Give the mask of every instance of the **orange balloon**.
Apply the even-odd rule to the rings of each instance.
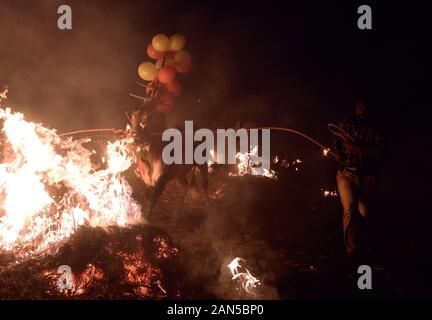
[[[175,79],[176,73],[174,67],[170,66],[165,66],[161,68],[158,73],[158,78],[160,82],[166,84],[173,81]]]
[[[190,64],[192,61],[191,55],[188,51],[184,50],[181,50],[176,53],[174,57],[175,64],[179,66],[186,65]]]
[[[162,57],[163,57],[163,53],[156,50],[154,48],[151,43],[147,47],[147,54],[150,58],[154,59],[158,59]]]
[[[166,84],[166,87],[167,91],[171,93],[175,96],[179,95],[181,91],[181,85],[178,80],[174,79],[173,81]]]
[[[191,63],[187,65],[177,65],[175,66],[175,70],[179,73],[184,74],[189,73],[192,69],[192,63]]]
[[[174,106],[174,104],[173,102],[169,102],[167,103],[159,103],[155,105],[155,108],[160,112],[165,114],[169,113],[173,110]]]
[[[174,95],[172,93],[168,92],[167,93],[166,91],[161,94],[159,102],[160,101],[162,103],[173,103],[174,101]]]

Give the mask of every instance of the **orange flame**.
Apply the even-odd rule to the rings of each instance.
[[[12,113],[10,109],[0,109],[0,118],[4,123],[2,131],[10,148],[11,152],[6,161],[0,164],[0,250],[13,251],[20,259],[43,253],[54,253],[60,242],[68,238],[80,225],[101,226],[119,225],[124,226],[142,222],[140,206],[133,200],[131,187],[120,174],[130,167],[135,159],[130,151],[132,138],[121,139],[107,145],[107,168],[103,170],[95,170],[90,159],[92,153],[82,145],[90,139],[73,140],[69,138],[63,141],[54,130],[47,129],[40,124],[26,121],[22,113]],[[61,196],[59,200],[48,192],[49,187]]]

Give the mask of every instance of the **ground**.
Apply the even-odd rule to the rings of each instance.
[[[341,228],[341,213],[338,197],[325,198],[319,193],[306,187],[263,178],[245,177],[221,177],[210,176],[210,195],[218,195],[210,199],[210,203],[199,207],[194,191],[190,192],[184,209],[177,221],[173,219],[167,207],[176,205],[174,194],[178,187],[173,183],[167,188],[155,210],[154,223],[167,231],[183,253],[189,267],[193,291],[184,293],[191,298],[203,298],[209,296],[236,298],[228,279],[222,276],[230,259],[239,256],[245,259],[252,274],[262,281],[256,296],[243,294],[241,298],[295,299],[310,298],[317,299],[348,298],[410,298],[422,295],[427,289],[422,272],[415,270],[416,244],[414,239],[396,229],[387,228],[384,236],[377,236],[371,253],[361,261],[350,261],[344,251]],[[360,264],[369,264],[373,271],[373,290],[359,291],[357,284],[357,269]],[[384,224],[378,219],[378,226]]]
[[[387,229],[385,237],[378,238],[373,252],[365,261],[352,263],[344,252],[341,229],[341,211],[337,197],[323,197],[322,191],[297,179],[294,172],[275,180],[251,176],[235,177],[217,171],[210,175],[210,188],[208,197],[200,190],[190,188],[183,205],[180,196],[182,186],[174,180],[170,182],[159,200],[148,222],[144,225],[125,229],[120,228],[100,229],[83,228],[54,256],[31,260],[18,264],[12,263],[10,257],[2,256],[0,270],[0,298],[74,299],[178,299],[297,299],[408,298],[420,296],[426,292],[428,286],[423,281],[425,265],[419,269],[416,263],[415,239],[399,233],[395,235],[396,229]],[[237,280],[233,280],[227,265],[237,256],[245,260],[243,264],[261,283],[247,293]],[[59,265],[70,265],[75,274],[79,275],[80,283],[73,292],[59,292],[56,286],[58,280],[57,269]],[[356,269],[361,262],[370,265],[373,271],[373,290],[358,290]]]

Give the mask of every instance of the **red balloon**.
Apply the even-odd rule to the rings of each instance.
[[[162,103],[169,103],[174,102],[174,97],[173,93],[167,92],[166,91],[161,94],[159,102],[160,101]]]
[[[160,112],[163,113],[169,113],[173,110],[174,106],[174,103],[172,102],[168,102],[166,103],[160,103],[156,104],[155,108]]]
[[[158,73],[158,78],[160,82],[166,84],[173,81],[175,79],[176,73],[175,69],[171,66],[165,66],[161,68]]]
[[[154,59],[158,59],[163,57],[163,52],[160,52],[154,49],[154,48],[151,43],[147,47],[147,53],[150,58]]]
[[[166,84],[166,87],[167,91],[171,93],[175,96],[178,96],[176,95],[180,94],[181,90],[182,89],[180,84],[178,80],[174,79],[173,81]]]
[[[175,66],[175,70],[180,73],[184,74],[189,73],[192,69],[192,63],[189,63],[191,64]]]

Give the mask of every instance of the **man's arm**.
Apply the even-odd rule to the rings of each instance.
[[[344,148],[349,151],[352,152],[363,153],[361,154],[368,155],[378,155],[379,153],[379,151],[377,147],[373,148],[368,148],[360,147],[356,145],[349,143],[344,143]]]
[[[381,155],[382,151],[382,143],[380,135],[377,131],[375,131],[373,145],[372,147],[361,147],[355,144],[349,142],[345,142],[344,144],[344,148],[349,151],[351,152],[355,152],[370,156],[377,156]]]
[[[334,149],[337,156],[337,160],[339,161],[343,161],[345,155],[344,152],[344,140],[340,137],[336,135],[334,135],[333,142]],[[343,129],[346,122],[346,118],[338,123],[338,126]]]

